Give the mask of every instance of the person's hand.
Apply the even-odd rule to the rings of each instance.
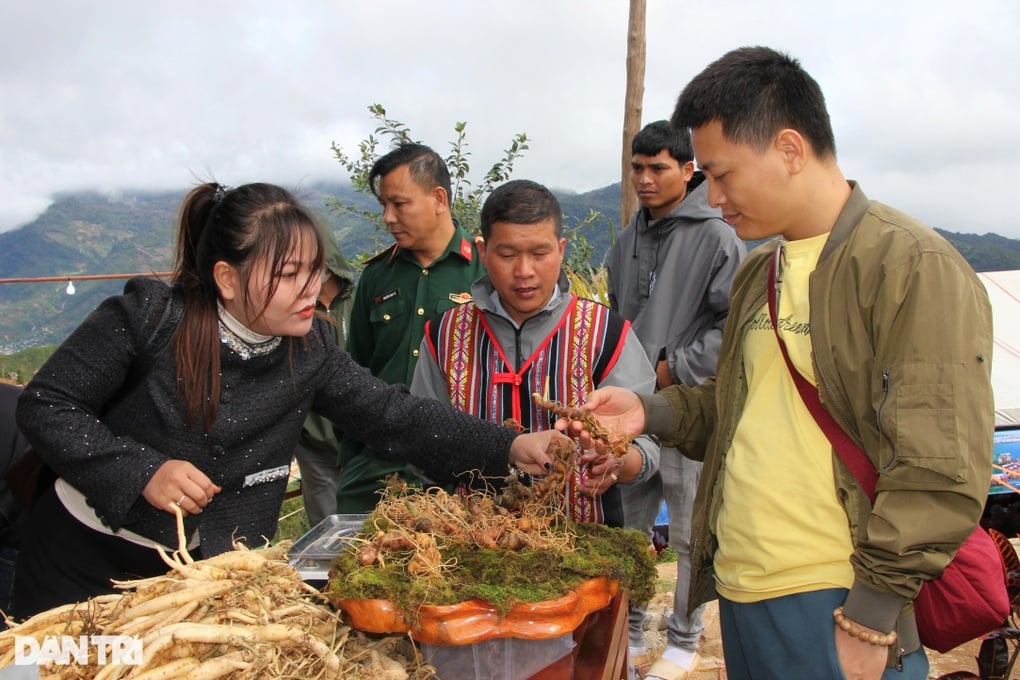
[[[585,465],[589,467],[586,477],[578,486],[578,491],[585,495],[593,497],[601,495],[619,480],[619,471],[622,466],[622,459],[591,449],[583,453],[579,460],[580,465]]]
[[[641,453],[635,447],[631,446],[624,455],[619,457],[599,452],[593,449],[584,452],[578,461],[582,465],[590,465],[589,477],[578,486],[579,493],[594,497],[602,494],[614,484],[631,482],[639,474],[642,464]]]
[[[171,506],[176,505],[186,514],[198,514],[211,501],[215,494],[221,492],[221,487],[217,486],[200,470],[189,462],[172,458],[158,468],[143,490],[143,496],[152,506],[172,514],[173,510]]]
[[[545,476],[552,467],[552,460],[546,452],[551,442],[557,439],[563,440],[568,446],[572,444],[562,433],[555,430],[546,430],[538,432],[522,434],[516,437],[511,444],[510,453],[510,463],[522,471],[535,476]]]
[[[612,432],[620,434],[632,439],[643,431],[645,424],[645,415],[643,405],[635,393],[621,387],[604,387],[591,392],[583,406],[596,416],[603,427]],[[593,440],[580,421],[569,421],[563,417],[555,422],[555,428],[578,439],[583,449],[596,449],[603,452],[605,442]]]
[[[877,680],[881,678],[885,670],[888,657],[888,648],[862,641],[852,636],[834,624],[834,633],[838,660],[846,680]],[[872,629],[861,626],[865,630],[871,633]]]

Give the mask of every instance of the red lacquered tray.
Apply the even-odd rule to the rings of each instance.
[[[452,605],[437,606],[425,605],[418,610],[414,628],[408,623],[400,609],[389,600],[379,599],[356,599],[336,600],[335,605],[346,614],[353,627],[364,632],[389,634],[409,632],[414,639],[422,643],[440,645],[463,645],[476,643],[494,638],[547,639],[570,633],[590,614],[606,607],[618,591],[620,585],[616,581],[600,577],[587,580],[561,598],[541,602],[520,604],[512,608],[503,616],[490,604],[481,600],[472,600]]]

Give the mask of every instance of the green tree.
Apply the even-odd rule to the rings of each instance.
[[[585,219],[579,219],[572,225],[568,223],[569,217],[564,220],[564,234],[568,242],[568,247],[564,263],[564,268],[571,283],[572,290],[580,296],[609,306],[607,273],[603,267],[594,267],[591,262],[595,248],[584,235],[583,231],[598,228],[599,223],[604,223],[609,232],[611,244],[616,240],[612,220],[602,213],[594,209],[590,209]]]
[[[17,384],[26,384],[36,372],[56,349],[56,345],[25,349],[11,354],[0,354],[0,380],[8,381]]]

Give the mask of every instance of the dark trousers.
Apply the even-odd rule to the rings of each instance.
[[[845,676],[840,667],[835,646],[833,610],[844,603],[848,590],[835,588],[768,599],[753,603],[738,603],[719,598],[720,622],[727,676],[731,680],[784,680],[800,678],[843,680]],[[886,669],[882,680],[926,680],[929,666],[924,647],[902,657],[903,670]]]
[[[97,595],[116,592],[110,581],[149,577],[170,571],[155,550],[112,536],[92,530],[73,517],[62,505],[52,485],[33,505],[17,558],[15,570],[13,616],[19,621],[45,610],[69,603],[80,602]]]
[[[15,565],[17,554],[17,548],[4,545],[0,545],[0,609],[6,615],[12,611],[11,606],[13,596]],[[0,616],[0,631],[7,627],[4,619]]]

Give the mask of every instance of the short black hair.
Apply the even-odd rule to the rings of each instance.
[[[429,147],[420,143],[404,142],[374,162],[368,176],[368,185],[374,196],[379,199],[378,186],[381,179],[400,166],[408,165],[411,178],[424,190],[429,191],[436,187],[442,187],[446,192],[448,201],[452,203],[451,181],[449,171],[445,162],[436,152]]]
[[[715,121],[720,121],[725,139],[748,145],[760,152],[765,150],[779,131],[785,128],[794,129],[809,142],[816,155],[823,158],[836,155],[835,141],[823,94],[818,84],[801,66],[798,60],[770,48],[757,46],[732,50],[708,66],[685,87],[679,96],[671,121],[673,127],[694,129]]]
[[[686,128],[674,128],[666,119],[650,123],[641,129],[632,140],[632,154],[640,154],[648,156],[656,156],[664,149],[681,165],[694,160],[694,156],[690,136],[690,131]]]
[[[498,222],[517,224],[534,224],[550,218],[554,220],[557,239],[562,235],[562,212],[558,200],[545,186],[530,180],[512,180],[496,188],[488,197],[483,205],[480,220],[483,239],[487,239],[491,236],[492,225]]]

